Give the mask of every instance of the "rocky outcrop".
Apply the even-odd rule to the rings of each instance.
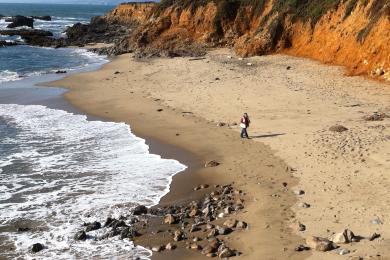
[[[6,19],[6,22],[10,22],[11,23],[7,25],[7,28],[14,28],[18,27],[25,26],[33,28],[34,19],[30,17],[22,16],[18,15],[8,19]]]

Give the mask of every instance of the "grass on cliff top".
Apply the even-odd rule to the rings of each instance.
[[[218,7],[218,16],[223,19],[230,19],[234,18],[240,8],[248,6],[253,7],[254,13],[256,15],[260,15],[264,9],[267,0],[162,0],[157,7],[157,11],[158,13],[170,7],[178,7],[182,9],[190,8],[193,10],[200,6],[204,6],[213,1]],[[342,0],[275,0],[272,8],[271,13],[286,14],[290,14],[298,19],[307,20],[311,20],[315,22],[330,9],[337,7]]]

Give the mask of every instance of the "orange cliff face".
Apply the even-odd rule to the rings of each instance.
[[[119,5],[105,16],[107,19],[116,21],[122,23],[130,23],[137,22],[142,23],[146,22],[152,13],[153,9],[154,9],[155,5],[154,3],[131,3],[127,4],[121,4]]]
[[[277,0],[267,0],[262,8],[250,5],[234,6],[223,1],[203,1],[185,5],[184,0],[181,6],[179,0],[168,6],[154,3],[137,4],[133,3],[120,5],[110,13],[106,17],[123,22],[136,22],[140,25],[132,36],[128,38],[140,48],[169,49],[179,46],[183,48],[195,44],[206,46],[228,46],[234,48],[237,54],[243,56],[248,56],[270,54],[278,52],[315,59],[326,63],[345,66],[352,75],[366,74],[377,78],[390,80],[390,49],[388,45],[390,41],[390,4],[383,0],[374,0],[358,1],[354,0],[342,1],[328,9],[314,23],[312,19],[300,19],[299,15],[294,16],[291,12],[274,11]]]

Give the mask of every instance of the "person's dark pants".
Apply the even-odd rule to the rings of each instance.
[[[247,129],[246,128],[242,128],[241,134],[241,138],[245,138],[243,137],[249,138],[249,136],[247,132]]]

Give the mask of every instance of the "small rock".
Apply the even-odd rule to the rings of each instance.
[[[371,223],[375,225],[381,225],[384,223],[378,218],[376,218],[372,220]]]
[[[218,77],[216,77],[215,80],[218,81],[221,79]]]
[[[297,223],[293,223],[289,226],[294,230],[300,232],[304,231],[306,230],[306,226],[299,222],[295,222]]]
[[[309,248],[304,245],[298,245],[294,250],[298,252],[309,250],[311,248]]]
[[[222,127],[226,125],[226,123],[220,122],[216,125],[219,127]]]
[[[303,202],[302,202],[298,204],[299,207],[304,208],[310,208],[311,205],[307,203]]]
[[[291,66],[288,66],[287,65],[286,70],[290,70],[291,68]]]
[[[240,229],[245,229],[249,226],[248,225],[246,222],[242,221],[238,221],[236,227]]]
[[[17,232],[26,232],[30,230],[30,228],[26,227],[18,227],[17,230]]]
[[[193,218],[198,215],[199,215],[199,210],[196,208],[194,208],[190,211],[189,216],[189,217]]]
[[[227,220],[222,224],[228,228],[234,228],[238,225],[237,224],[238,221],[234,219],[231,219]]]
[[[254,64],[250,63],[245,64],[248,66],[252,66]]]
[[[155,252],[159,252],[163,251],[163,246],[159,245],[160,246],[156,246],[152,247],[152,251]]]
[[[200,228],[195,224],[194,223],[191,227],[189,232],[192,233],[200,230]]]
[[[341,125],[334,125],[335,126],[331,126],[329,129],[329,131],[335,132],[339,132],[340,133],[348,130],[349,129]]]
[[[164,110],[162,109],[157,109],[157,112],[162,112]]]
[[[214,160],[212,160],[205,163],[205,165],[206,169],[208,167],[216,167],[220,165],[220,163]]]
[[[355,237],[354,233],[350,230],[348,229],[346,229],[342,232],[333,234],[330,239],[333,242],[337,244],[344,244],[352,242],[354,242]]]
[[[215,229],[210,229],[212,230],[208,233],[207,237],[210,238],[214,237],[218,235],[218,230],[214,228]]]
[[[371,241],[372,241],[380,237],[382,235],[375,233],[374,233],[368,238],[370,242]]]
[[[80,241],[85,241],[87,238],[86,232],[84,231],[80,231],[78,232],[74,235],[74,239]]]
[[[316,236],[311,236],[306,239],[306,243],[309,247],[318,251],[324,251],[322,252],[328,251],[334,249],[334,246],[332,242],[325,238],[315,237]]]
[[[41,251],[45,248],[44,247],[41,243],[36,243],[32,245],[31,251],[34,253],[36,253]]]
[[[116,71],[113,73],[116,75],[121,73],[122,72]]]
[[[101,228],[101,223],[96,221],[92,223],[85,224],[86,226],[86,232],[91,232],[89,231],[97,230]]]
[[[345,255],[350,253],[350,250],[343,248],[337,248],[335,252],[340,255]]]
[[[165,247],[165,249],[170,251],[171,250],[172,250],[176,249],[176,245],[172,244],[173,243],[168,243]]]
[[[218,257],[221,258],[226,258],[234,256],[234,252],[230,249],[228,248],[223,249],[219,254]]]
[[[226,235],[232,232],[232,229],[228,228],[220,227],[221,226],[216,226],[216,228],[218,232],[219,235]]]
[[[142,205],[138,205],[133,211],[133,215],[140,215],[147,214],[147,207]]]
[[[164,220],[164,224],[168,224],[171,225],[176,223],[176,220],[174,216],[170,214],[169,214],[165,216]]]
[[[199,245],[195,243],[194,243],[190,245],[190,248],[194,250],[198,250],[198,251],[202,250],[202,247]]]
[[[219,213],[218,216],[218,218],[224,218],[225,216],[225,214],[223,213]]]
[[[303,195],[306,193],[302,190],[296,190],[295,189],[294,194],[299,195]]]
[[[174,233],[174,239],[173,237],[174,241],[175,241],[177,242],[182,240],[183,239],[183,235],[184,235],[182,231],[178,230],[177,229]]]

